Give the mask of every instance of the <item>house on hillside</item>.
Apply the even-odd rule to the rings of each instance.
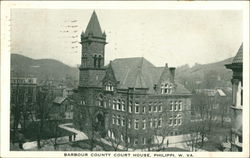
[[[104,67],[106,35],[101,29],[96,13],[93,12],[85,32],[82,32],[81,37],[82,53],[80,71],[79,85],[77,91],[73,94],[78,96],[77,104],[87,108],[87,111],[93,119],[86,123],[83,130],[92,129],[91,125],[99,126],[95,130],[100,133],[106,138],[110,138],[126,146],[137,148],[143,148],[153,144],[158,144],[154,140],[154,136],[167,136],[180,135],[185,132],[181,129],[184,125],[188,125],[190,120],[191,110],[191,93],[181,84],[175,81],[175,67],[169,67],[167,63],[164,67],[156,67],[146,59],[141,57],[133,58],[126,58],[116,59]],[[80,114],[78,119],[75,114],[81,111],[74,107],[74,119],[78,120],[84,115]]]

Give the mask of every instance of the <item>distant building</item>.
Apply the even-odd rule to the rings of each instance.
[[[143,58],[132,58],[116,59],[105,66],[104,65],[106,38],[106,34],[101,29],[96,13],[94,11],[86,29],[81,35],[82,53],[80,71],[80,75],[78,91],[74,95],[79,95],[81,99],[78,103],[89,108],[91,115],[95,117],[96,124],[100,125],[100,132],[104,132],[105,136],[122,142],[136,148],[146,147],[150,143],[156,143],[153,136],[161,135],[168,136],[175,135],[179,135],[183,133],[181,126],[189,124],[191,108],[191,93],[182,85],[175,81],[175,68],[169,67],[166,63],[165,67],[156,67],[147,60]],[[87,129],[89,124],[85,124]],[[75,109],[76,113],[79,110]]]
[[[72,121],[73,117],[73,105],[72,105],[67,97],[56,97],[53,102],[53,106],[51,114],[53,119],[58,119]]]
[[[199,96],[204,96],[204,99],[202,100],[203,104],[212,104],[210,105],[205,105],[209,108],[206,110],[211,110],[211,115],[212,120],[218,122],[219,124],[219,121],[226,122],[231,122],[231,114],[229,105],[230,103],[230,98],[232,93],[232,89],[231,88],[221,87],[223,88],[207,89],[196,89],[195,92]],[[194,105],[192,105],[192,110],[195,112],[192,114],[197,114],[197,111],[199,111],[198,106]],[[194,99],[192,103],[196,102],[194,101]]]
[[[234,151],[242,151],[242,120],[243,100],[243,79],[242,75],[243,69],[243,45],[242,43],[238,51],[231,64],[225,65],[226,67],[227,68],[232,70],[233,72],[232,81],[231,79],[232,85],[232,89],[233,93],[232,97],[232,105],[231,107],[233,111],[232,122],[232,127],[231,131],[232,135],[231,142],[231,150]]]
[[[28,102],[28,103],[35,102],[36,100],[37,81],[37,79],[35,78],[28,78],[23,77],[19,78],[12,77],[11,80],[11,104],[14,104]]]
[[[36,98],[37,88],[37,80],[36,78],[26,77],[11,77],[10,92],[11,93],[10,98],[10,111],[11,109],[10,118],[10,137],[11,141],[15,141],[19,140],[20,141],[23,137],[20,131],[24,129],[28,126],[28,120],[32,119],[32,115],[30,115],[35,109]]]

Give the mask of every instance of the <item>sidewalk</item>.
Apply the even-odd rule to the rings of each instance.
[[[66,123],[68,124],[63,124],[59,125],[59,127],[68,131],[72,132],[76,134],[76,136],[75,140],[71,140],[74,141],[84,140],[88,139],[88,138],[85,133],[81,132],[82,131],[77,130],[74,128],[69,127],[66,125],[72,125],[72,123]],[[23,149],[26,150],[30,150],[36,148],[37,148],[37,141],[33,141],[31,142],[25,142],[23,145]],[[69,137],[67,136],[63,136],[65,137],[61,137],[57,138],[57,142],[60,143],[64,143],[69,142]],[[41,144],[43,144],[50,141],[52,142],[54,140],[52,140],[53,138],[45,140],[41,140]]]
[[[76,135],[76,136],[75,140],[71,140],[74,141],[84,140],[88,139],[87,135],[81,131],[78,130],[72,127],[68,127],[67,125],[73,125],[73,123],[65,123],[67,124],[63,124],[59,125],[59,127],[71,132],[75,133]]]

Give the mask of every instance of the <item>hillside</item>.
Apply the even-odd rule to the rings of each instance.
[[[73,79],[74,80],[78,80],[78,69],[73,67],[71,67],[63,63],[56,60],[50,59],[38,59],[38,60],[17,54],[11,54],[11,67],[12,75],[21,77],[26,76],[31,76],[36,77],[40,80],[48,79],[49,78],[53,78],[56,80],[61,80],[67,77],[69,77]]]
[[[192,67],[187,66],[189,65],[184,65],[176,68],[176,80],[183,84],[190,90],[194,88],[209,88],[220,87],[231,86],[231,80],[232,74],[231,70],[226,69],[224,65],[232,62],[232,58],[230,58],[225,60],[213,63],[207,64],[196,64]],[[53,78],[56,80],[61,80],[69,76],[72,80],[78,80],[78,75],[79,71],[77,68],[66,65],[59,61],[51,59],[41,59],[37,60],[17,54],[11,54],[11,68],[13,76],[32,76],[36,77],[40,80],[48,79],[49,78]]]
[[[220,87],[231,86],[232,71],[228,69],[226,69],[225,64],[227,64],[231,63],[233,58],[228,58],[228,59],[221,61],[213,63],[205,64],[196,64],[192,67],[187,66],[189,65],[184,65],[176,68],[176,76],[177,80],[185,85],[188,89],[192,90],[194,88],[209,88]]]

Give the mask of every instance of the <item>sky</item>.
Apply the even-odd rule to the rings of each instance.
[[[237,10],[116,10],[95,10],[97,14],[102,30],[106,32],[108,43],[105,48],[105,64],[117,58],[144,57],[156,66],[164,66],[166,62],[170,66],[176,67],[187,64],[191,66],[196,63],[205,64],[220,61],[235,56],[242,42],[242,12]],[[80,33],[85,30],[91,16],[93,10],[77,9],[18,9],[12,9],[11,14],[11,53],[21,54],[36,59],[40,59],[49,58],[58,60],[70,66],[75,66],[80,64],[81,56]]]

